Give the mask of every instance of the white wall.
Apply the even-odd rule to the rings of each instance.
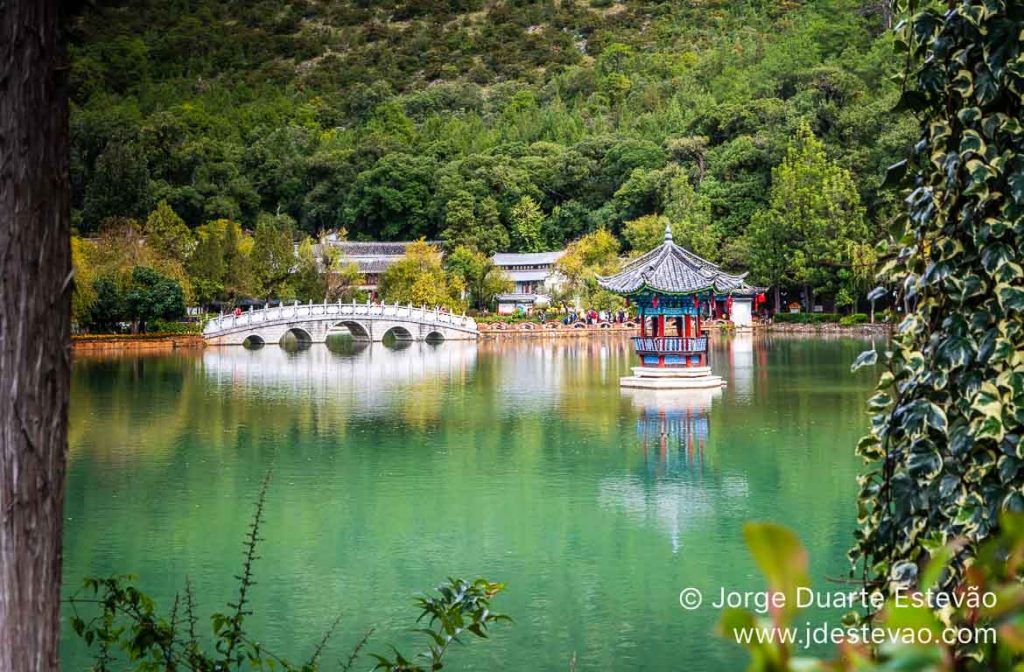
[[[738,327],[752,327],[752,297],[735,297],[734,295],[731,313],[731,321]]]

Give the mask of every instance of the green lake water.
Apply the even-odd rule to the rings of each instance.
[[[496,627],[493,637],[453,651],[452,670],[566,670],[575,651],[579,670],[734,670],[744,665],[745,653],[712,633],[719,614],[709,607],[687,612],[678,605],[681,588],[697,586],[709,601],[720,589],[757,590],[764,586],[743,546],[742,525],[746,520],[774,520],[797,529],[811,553],[814,580],[845,576],[855,514],[856,442],[867,426],[865,401],[878,371],[848,372],[850,364],[871,340],[759,337],[715,338],[711,364],[729,385],[716,393],[628,394],[616,382],[636,363],[627,339],[620,337],[412,345],[404,349],[311,347],[307,350],[214,348],[192,354],[79,360],[74,365],[65,533],[65,595],[87,576],[129,572],[165,608],[190,577],[203,615],[219,610],[234,596],[245,530],[262,477],[272,471],[250,631],[274,653],[302,661],[338,613],[342,616],[326,662],[344,657],[369,626],[377,628],[366,650],[385,653],[392,641],[411,653],[425,647],[408,630],[416,625],[413,598],[450,575],[483,576],[509,584],[494,606],[516,622]],[[84,645],[65,628],[64,669],[83,670],[90,664]],[[840,612],[816,615],[838,622]]]

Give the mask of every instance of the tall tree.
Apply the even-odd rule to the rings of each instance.
[[[0,6],[0,328],[0,588],[0,670],[7,672],[38,672],[58,669],[62,526],[70,366],[70,306],[72,290],[69,204],[67,96],[66,83],[67,64],[57,0],[9,0]]]
[[[440,252],[425,241],[421,240],[408,245],[404,258],[390,265],[380,278],[379,291],[383,301],[432,306],[445,306],[453,309],[462,307],[461,295],[464,288],[461,278],[447,272],[443,266]]]
[[[543,247],[543,241],[541,233],[544,217],[543,212],[535,201],[529,196],[523,196],[511,210],[511,231],[513,241],[517,250],[521,252],[534,252],[541,251]]]
[[[297,300],[304,302],[310,301],[321,302],[325,300],[326,294],[326,273],[322,272],[321,262],[317,257],[315,247],[312,239],[306,235],[298,244],[295,255],[294,269],[290,281],[292,292]]]
[[[509,244],[509,235],[499,218],[498,210],[493,198],[485,197],[478,206],[473,195],[461,189],[446,203],[445,227],[441,235],[448,248],[453,250],[461,246],[470,247],[488,255],[507,249]]]
[[[851,249],[867,237],[867,229],[856,186],[850,173],[829,160],[822,142],[816,138],[807,122],[801,122],[796,136],[787,149],[785,159],[772,171],[772,184],[767,211],[754,216],[752,253],[761,256],[754,264],[765,271],[765,280],[775,279],[779,262],[765,255],[785,255],[785,275],[803,287],[806,310],[813,311],[815,287],[824,285],[835,279],[837,269],[851,266]]]
[[[166,201],[160,201],[155,209],[149,214],[145,225],[146,243],[158,254],[184,264],[195,247],[194,237],[182,219],[175,212]]]
[[[445,266],[453,273],[462,278],[465,285],[469,292],[473,307],[480,309],[488,308],[498,294],[511,291],[513,284],[509,277],[493,262],[492,258],[470,247],[460,246],[445,257]]]
[[[260,216],[256,226],[252,256],[253,270],[265,297],[280,297],[289,279],[296,261],[293,239],[295,227],[287,216],[272,216],[264,214]]]
[[[668,218],[662,215],[647,215],[628,221],[623,226],[622,234],[634,254],[641,254],[661,245],[664,240],[666,227],[669,223]]]

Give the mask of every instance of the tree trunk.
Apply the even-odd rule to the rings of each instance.
[[[39,672],[59,669],[58,646],[60,617],[61,545],[69,385],[71,266],[70,252],[66,62],[56,0],[7,0],[0,4],[0,672]]]
[[[781,295],[780,288],[778,283],[776,283],[773,288],[774,302],[774,313],[777,314],[781,312]]]
[[[813,296],[812,291],[810,285],[806,284],[805,283],[804,288],[805,310],[809,313],[813,313]]]

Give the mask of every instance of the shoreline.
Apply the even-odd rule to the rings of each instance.
[[[72,353],[77,355],[86,354],[107,354],[121,352],[163,352],[181,349],[201,349],[207,346],[201,334],[178,334],[126,335],[80,335],[72,336]]]
[[[77,355],[106,354],[125,352],[167,352],[175,350],[194,350],[208,347],[201,334],[157,335],[127,335],[78,335],[72,337],[72,352]],[[636,335],[637,327],[631,323],[578,326],[567,326],[560,323],[549,323],[545,325],[529,322],[479,324],[479,339],[484,340],[499,340],[525,338],[572,338],[616,335],[627,336]],[[796,335],[859,335],[874,336],[891,334],[893,325],[884,323],[866,324],[843,327],[836,323],[814,324],[777,324],[757,325],[752,329],[738,332],[756,334],[766,333]],[[736,329],[710,324],[710,331],[738,333]]]
[[[503,323],[499,328],[498,323],[486,325],[478,325],[481,339],[499,340],[509,338],[553,338],[601,336],[608,335],[638,335],[638,328],[631,323],[576,326],[567,326],[560,323],[549,323],[545,325],[529,322]],[[767,325],[757,324],[753,328],[740,330],[730,326],[722,326],[713,323],[707,326],[709,332],[760,334],[816,335],[837,336],[845,335],[856,336],[890,336],[893,330],[893,325],[886,323],[864,324],[848,326],[841,326],[837,323],[807,324],[782,324],[776,323]]]

